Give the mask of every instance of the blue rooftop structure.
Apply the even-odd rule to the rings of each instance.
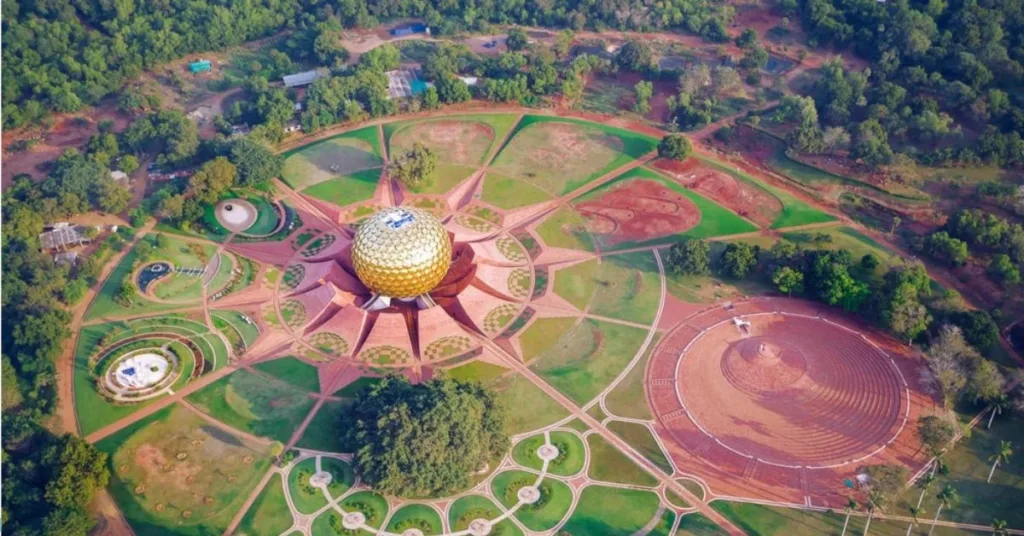
[[[400,37],[420,33],[427,33],[428,27],[424,24],[419,23],[407,25],[397,27],[391,30],[391,35],[395,37]]]

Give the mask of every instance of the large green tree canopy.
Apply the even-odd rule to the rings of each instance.
[[[505,410],[494,394],[480,384],[444,378],[413,385],[403,378],[389,377],[358,395],[347,429],[348,440],[357,446],[354,461],[361,478],[376,490],[399,496],[439,496],[470,486],[472,474],[506,452],[510,442],[504,431]]]

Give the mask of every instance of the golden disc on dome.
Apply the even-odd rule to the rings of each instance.
[[[356,232],[352,248],[352,260],[357,276],[373,293],[396,298],[412,298],[429,292],[442,280],[447,272],[451,261],[452,247],[448,232],[432,214],[420,209],[405,207],[394,207],[381,210],[365,220]]]

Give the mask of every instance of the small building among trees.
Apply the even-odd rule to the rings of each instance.
[[[89,227],[85,226],[78,226],[68,222],[58,222],[49,226],[48,230],[42,233],[38,236],[41,247],[44,251],[67,251],[68,249],[91,241]]]

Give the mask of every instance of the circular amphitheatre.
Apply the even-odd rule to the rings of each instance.
[[[910,401],[901,372],[886,353],[855,329],[826,318],[785,310],[784,305],[781,310],[732,315],[728,308],[716,308],[680,325],[663,341],[655,363],[648,369],[649,390],[657,380],[650,375],[656,366],[662,373],[673,371],[674,393],[664,392],[697,428],[731,451],[763,463],[786,467],[824,468],[854,463],[874,454],[893,441],[905,424]],[[668,429],[673,416],[662,410],[659,417]],[[655,406],[667,407],[665,402],[653,401]]]
[[[243,199],[233,198],[222,201],[216,205],[214,212],[217,220],[223,227],[229,231],[237,233],[242,233],[251,227],[255,223],[258,216],[258,210],[253,204]]]

